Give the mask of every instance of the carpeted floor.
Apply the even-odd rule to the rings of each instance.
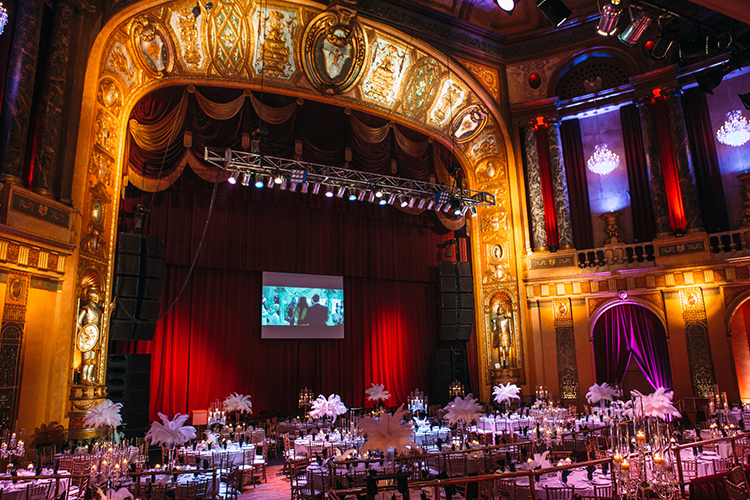
[[[283,465],[269,465],[267,468],[267,483],[259,483],[255,488],[248,486],[240,496],[240,500],[290,500],[291,496],[290,483],[289,479],[282,473]]]

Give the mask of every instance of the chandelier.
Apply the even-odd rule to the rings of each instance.
[[[722,127],[716,133],[717,139],[723,144],[736,147],[742,146],[750,140],[750,126],[747,120],[738,109],[726,114],[727,119]]]
[[[588,159],[587,164],[589,170],[600,175],[606,175],[610,173],[619,166],[620,160],[618,155],[609,150],[606,144],[596,144],[594,154]]]
[[[9,19],[7,10],[2,3],[1,1],[0,4],[0,35],[3,34],[5,26],[7,25]]]

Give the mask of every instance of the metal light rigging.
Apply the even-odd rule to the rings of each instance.
[[[323,187],[342,194],[336,195],[342,197],[345,191],[349,191],[349,199],[364,199],[367,193],[373,202],[376,197],[383,204],[392,204],[398,201],[402,207],[413,207],[449,211],[457,215],[463,215],[468,211],[475,216],[477,206],[495,206],[495,197],[490,193],[426,182],[282,158],[267,156],[249,152],[211,148],[206,147],[204,157],[206,161],[230,173],[233,180],[242,179],[242,185],[248,185],[251,177],[255,178],[255,185],[279,186],[294,191],[300,186],[300,191],[317,193]]]

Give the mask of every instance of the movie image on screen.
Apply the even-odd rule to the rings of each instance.
[[[343,276],[333,276],[263,272],[263,279],[261,312],[262,338],[292,339],[319,338],[344,338],[344,301]]]

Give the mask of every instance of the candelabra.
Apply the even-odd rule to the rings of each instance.
[[[117,446],[98,450],[93,452],[91,456],[90,482],[92,486],[101,488],[105,491],[111,490],[119,483],[121,479],[127,475],[128,469],[128,465],[127,458],[130,451],[121,447]]]
[[[410,393],[408,400],[408,406],[409,410],[413,413],[420,411],[427,411],[428,399],[420,389],[416,389]]]
[[[460,397],[464,397],[465,393],[465,389],[463,385],[460,381],[456,380],[450,385],[449,389],[449,393],[451,398]]]
[[[309,407],[311,407],[314,396],[313,392],[306,387],[301,390],[299,395],[298,402],[298,408],[304,408],[305,416],[307,416]]]
[[[537,386],[536,393],[536,399],[540,401],[544,401],[549,399],[549,393],[546,386]]]
[[[19,436],[15,433],[10,434],[10,432],[6,429],[3,433],[0,448],[0,458],[5,459],[13,459],[13,457],[22,457],[25,453],[24,442],[22,438],[25,433],[24,430],[19,431]]]
[[[225,426],[226,424],[226,412],[223,408],[223,404],[217,400],[210,405],[208,415],[208,426],[212,427],[216,425]]]

